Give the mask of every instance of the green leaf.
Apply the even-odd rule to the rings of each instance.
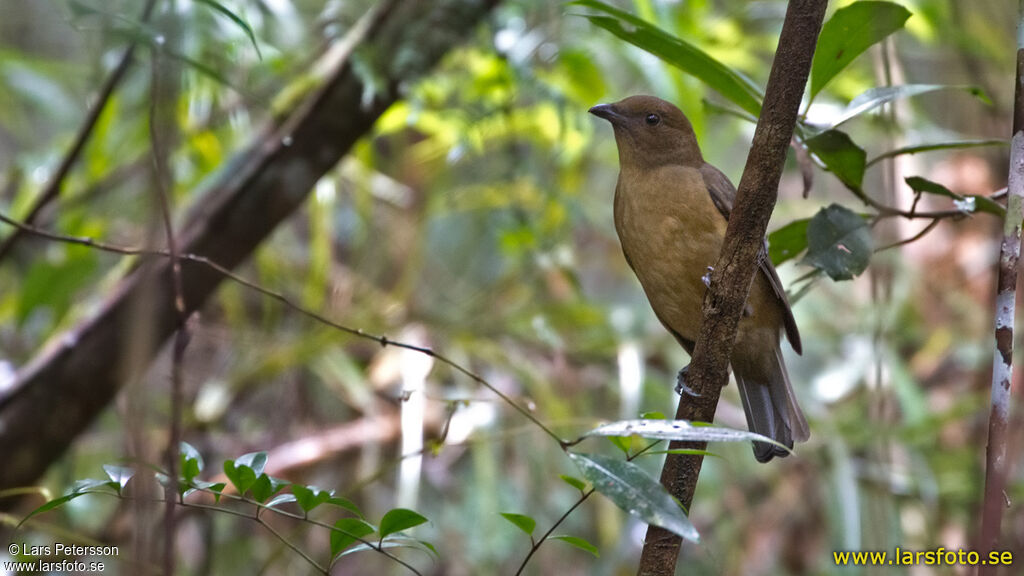
[[[818,157],[828,170],[834,173],[844,184],[853,189],[860,190],[866,166],[866,153],[851,140],[848,135],[838,130],[828,130],[804,141],[808,149]]]
[[[334,525],[335,530],[332,530],[330,536],[330,545],[332,557],[344,550],[360,539],[372,534],[376,531],[375,527],[371,525],[362,519],[346,517],[338,520]]]
[[[621,39],[654,55],[671,65],[697,78],[745,111],[756,116],[760,113],[762,94],[759,88],[750,80],[723,64],[695,46],[633,15],[596,0],[576,0],[573,4],[593,9],[609,16],[584,15],[591,23],[608,31]]]
[[[252,469],[254,473],[258,475],[263,473],[267,460],[267,452],[258,452],[248,453],[238,458],[235,462],[236,465],[246,466]]]
[[[296,496],[296,500],[299,506],[307,513],[330,499],[332,495],[330,491],[323,490],[315,486],[306,486],[297,484],[293,484],[291,488],[292,493]]]
[[[424,540],[417,540],[423,547],[432,552],[435,557],[439,560],[440,556],[435,546],[431,542]]]
[[[87,494],[86,492],[74,492],[49,501],[33,510],[19,522],[18,527],[19,527],[31,518],[35,516],[59,507],[74,499]]]
[[[204,462],[200,453],[191,445],[185,442],[181,442],[179,450],[180,452],[180,460],[181,474],[185,484],[191,485],[196,477],[200,474],[204,467]]]
[[[719,441],[763,441],[778,444],[771,439],[750,431],[696,424],[683,420],[622,420],[601,425],[585,434],[585,436],[599,436],[626,437],[635,435],[647,438],[663,440],[710,442]]]
[[[513,513],[500,513],[500,515],[531,537],[536,527],[536,521],[532,517],[525,515]]]
[[[805,250],[807,246],[807,237],[806,232],[810,218],[795,220],[768,235],[769,255],[772,263],[776,266],[795,257]]]
[[[428,522],[427,518],[412,510],[401,508],[389,510],[380,521],[380,538],[382,539],[390,535]]]
[[[877,1],[859,1],[836,11],[824,25],[820,34],[811,69],[811,87],[810,96],[812,100],[831,80],[858,56],[868,48],[902,27],[911,14],[906,8],[894,3]]]
[[[200,4],[205,5],[228,18],[244,31],[250,40],[254,48],[259,59],[262,60],[262,56],[259,49],[253,30],[247,22],[239,16],[214,0],[195,0]]]
[[[114,465],[104,464],[102,467],[107,474],[111,481],[117,485],[118,494],[135,474],[135,469],[130,467],[118,466]]]
[[[218,482],[209,485],[204,488],[214,494],[215,502],[219,502],[220,498],[221,497],[226,486],[226,484],[222,482]]]
[[[298,502],[294,494],[288,493],[283,494],[279,494],[266,503],[266,507],[271,508],[278,506],[285,503]]]
[[[69,493],[47,502],[33,510],[18,523],[17,527],[19,527],[31,518],[35,516],[59,507],[81,496],[91,493],[92,490],[99,487],[108,487],[119,492],[119,485],[117,481],[113,480],[89,479],[85,479],[76,481]]]
[[[601,455],[591,454],[569,453],[570,458],[579,466],[585,478],[593,484],[596,490],[607,497],[624,510],[649,524],[660,526],[675,533],[688,540],[699,541],[699,534],[676,501],[665,489],[662,485],[648,475],[638,466],[630,462]]]
[[[873,251],[872,240],[867,222],[863,217],[840,205],[832,204],[818,212],[811,220],[808,227],[808,251],[803,262],[825,272],[834,280],[848,280],[861,273],[866,268]]]
[[[364,518],[364,515],[359,507],[354,503],[348,499],[341,497],[331,497],[325,502],[328,504],[340,507],[347,510],[352,513],[361,518]]]
[[[335,561],[340,558],[355,553],[370,550],[386,549],[407,548],[417,550],[423,552],[429,556],[437,556],[436,548],[425,541],[412,538],[395,536],[375,544],[360,543],[343,551],[335,557]]]
[[[629,456],[630,452],[631,441],[629,437],[615,436],[611,436],[607,439],[621,451],[622,451],[624,455]]]
[[[641,414],[641,418],[644,419],[660,420],[665,419],[664,413],[656,411],[646,412]]]
[[[905,178],[905,182],[916,192],[920,192],[943,196],[957,200],[962,200],[964,197],[953,192],[943,185],[919,176],[912,176]]]
[[[1008,146],[1008,141],[1004,139],[989,139],[985,140],[967,140],[950,142],[926,144],[908,146],[899,148],[883,153],[867,162],[867,168],[884,159],[901,155],[910,155],[922,152],[941,150],[993,146]]]
[[[887,86],[871,88],[854,98],[843,112],[832,123],[833,128],[863,113],[893,100],[941,90],[962,90],[974,95],[983,101],[992,104],[987,95],[981,88],[976,86],[954,85],[910,84],[909,85]]]
[[[247,466],[236,466],[234,460],[228,460],[224,462],[224,471],[225,475],[241,496],[243,495],[256,480],[257,476],[251,468]]]
[[[560,475],[559,478],[572,487],[580,491],[580,492],[584,492],[587,488],[587,483],[580,479],[572,476],[566,475]]]
[[[590,553],[595,557],[599,559],[599,552],[597,547],[582,538],[566,535],[557,535],[551,537],[551,539],[563,541],[573,546]]]
[[[950,190],[942,184],[917,176],[905,177],[905,181],[915,192],[931,194],[951,198],[956,208],[968,214],[976,212],[990,213],[1001,217],[1005,215],[1005,208],[995,201],[985,196],[973,195],[960,195]]]
[[[289,483],[270,476],[264,473],[259,476],[249,489],[254,499],[258,502],[263,503],[289,484]]]

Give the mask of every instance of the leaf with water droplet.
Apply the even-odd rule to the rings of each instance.
[[[569,453],[570,458],[578,465],[585,478],[592,483],[595,489],[610,499],[619,507],[647,523],[659,526],[675,533],[684,538],[695,542],[699,540],[699,534],[676,501],[657,481],[632,462],[601,455],[591,454]]]

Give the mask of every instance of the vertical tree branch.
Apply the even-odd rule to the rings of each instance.
[[[1024,88],[1024,0],[1019,1],[1017,59],[1013,121],[1008,182],[1008,198],[1001,245],[998,274],[995,317],[995,345],[991,392],[991,400],[983,507],[978,549],[983,556],[997,547],[1000,536],[1002,516],[1006,500],[1004,490],[1007,470],[1006,449],[1012,375],[1012,361],[1017,273],[1021,246],[1021,226],[1024,219]],[[997,568],[995,564],[981,564],[978,570],[979,575],[995,575]]]
[[[713,420],[722,387],[728,382],[729,363],[739,321],[757,266],[757,258],[777,196],[777,189],[808,77],[816,43],[823,21],[828,0],[790,0],[766,90],[766,94],[746,165],[738,187],[736,202],[730,217],[720,257],[711,276],[711,286],[704,299],[702,324],[690,367],[687,383],[698,396],[681,398],[675,418],[709,422]],[[680,537],[659,527],[651,526],[648,530],[638,573],[644,575],[674,575],[681,542]],[[701,456],[669,454],[660,477],[662,483],[689,511],[703,460]],[[670,448],[706,448],[704,443],[671,442]]]

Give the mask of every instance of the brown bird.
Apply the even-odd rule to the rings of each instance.
[[[633,96],[616,103],[594,106],[589,112],[612,123],[619,154],[620,170],[614,201],[614,223],[627,261],[637,276],[658,319],[691,355],[700,330],[702,302],[707,286],[707,273],[718,258],[736,193],[735,188],[722,172],[704,161],[690,121],[676,106],[654,96]],[[739,328],[731,360],[750,430],[792,448],[794,441],[805,441],[809,436],[808,425],[794,395],[781,353],[780,340],[783,329],[796,353],[802,353],[798,330],[779,277],[763,249]],[[789,453],[778,446],[762,442],[754,442],[755,459],[764,462]],[[677,391],[685,390],[685,369],[680,374]]]

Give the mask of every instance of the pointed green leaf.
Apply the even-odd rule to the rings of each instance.
[[[867,162],[868,167],[884,159],[894,157],[901,155],[910,155],[922,152],[952,149],[960,149],[976,147],[997,146],[1007,146],[1009,141],[1002,139],[990,139],[986,140],[968,140],[938,143],[914,145],[899,148],[883,153]]]
[[[905,85],[875,87],[867,90],[853,99],[846,108],[837,118],[833,120],[831,126],[835,127],[857,116],[893,100],[915,96],[921,94],[942,90],[962,90],[974,95],[985,102],[992,103],[982,89],[976,86],[954,85],[909,84]]]
[[[226,460],[223,466],[225,475],[237,491],[239,495],[244,495],[256,480],[257,475],[253,469],[249,466],[236,464],[236,460]]]
[[[380,521],[380,538],[382,539],[390,535],[422,524],[428,522],[427,518],[412,510],[401,508],[389,510]]]
[[[360,539],[372,534],[376,531],[375,527],[361,519],[345,517],[338,520],[334,525],[335,530],[332,530],[330,536],[330,544],[332,557],[337,555],[344,550]]]
[[[613,437],[638,436],[645,438],[664,440],[709,442],[722,441],[732,442],[741,441],[763,441],[778,444],[772,440],[761,435],[745,430],[741,430],[697,424],[682,420],[622,420],[601,425],[585,434],[587,436],[609,436]]]
[[[268,502],[266,503],[266,507],[271,508],[278,506],[285,503],[298,502],[294,494],[288,493],[284,494],[280,494],[274,497]]]
[[[512,513],[500,513],[500,515],[531,537],[536,527],[536,521],[532,517],[520,514]]]
[[[267,460],[267,453],[265,452],[246,453],[235,461],[236,466],[246,466],[252,469],[255,474],[258,475],[263,473]]]
[[[964,197],[953,192],[943,185],[939,183],[917,176],[905,177],[905,182],[916,192],[920,192],[947,197],[957,200],[962,200]]]
[[[809,150],[819,158],[826,168],[835,174],[837,178],[852,189],[860,190],[866,166],[866,153],[851,140],[848,135],[838,130],[828,130],[804,141]]]
[[[902,27],[911,14],[906,8],[894,3],[877,1],[859,1],[838,10],[834,14],[824,25],[820,34],[811,69],[811,89],[810,96],[812,100],[831,80],[858,56],[871,46]]]
[[[135,468],[105,464],[104,463],[103,468],[112,482],[116,483],[119,494],[122,488],[123,489],[129,480],[135,475]]]
[[[583,493],[587,488],[587,483],[580,479],[572,476],[566,475],[560,475],[559,478],[569,485]]]
[[[595,558],[599,558],[599,552],[597,547],[582,538],[568,535],[557,535],[550,538],[562,541],[587,552],[593,555]]]
[[[613,501],[619,507],[647,523],[660,526],[675,533],[688,540],[698,541],[699,534],[676,501],[665,490],[663,486],[632,462],[595,454],[569,453],[570,457],[580,468],[585,478],[592,483],[595,489]]]
[[[262,56],[259,49],[254,32],[247,22],[239,16],[214,0],[195,0],[200,4],[205,5],[217,12],[227,17],[245,32],[253,46],[259,59],[262,60]]]
[[[436,555],[436,549],[425,541],[412,538],[398,536],[394,536],[376,544],[359,543],[344,550],[334,558],[335,561],[340,558],[355,553],[370,550],[377,550],[378,546],[382,549],[389,549],[404,548],[416,550],[423,552],[428,556],[432,556]]]
[[[348,499],[341,497],[331,497],[325,502],[328,504],[340,507],[347,510],[352,513],[361,518],[364,518],[364,515],[359,507],[353,502]]]
[[[627,456],[630,454],[630,450],[631,440],[629,437],[619,436],[612,436],[608,437],[609,441]]]
[[[942,184],[917,176],[905,177],[905,181],[915,192],[931,194],[951,198],[956,208],[967,214],[978,212],[989,213],[1001,217],[1005,215],[1005,208],[997,202],[985,196],[971,195],[960,195],[950,190]]]
[[[307,486],[296,484],[292,484],[291,489],[292,493],[296,496],[296,500],[299,506],[307,513],[330,499],[332,495],[330,491],[323,490],[315,486]]]
[[[695,46],[633,15],[597,0],[577,0],[571,4],[589,8],[608,15],[583,15],[593,24],[610,32],[616,36],[656,56],[671,65],[697,78],[745,111],[756,116],[760,114],[762,95],[760,89],[750,80],[723,64]]]
[[[808,225],[808,250],[803,262],[825,272],[834,280],[849,280],[865,270],[873,252],[872,240],[867,222],[863,217],[840,205],[833,204],[817,212]]]
[[[180,459],[181,475],[185,484],[192,484],[194,480],[201,472],[204,466],[204,462],[200,453],[192,446],[185,442],[180,442]]]
[[[250,491],[254,499],[258,502],[263,503],[282,489],[289,484],[287,482],[270,476],[264,473],[257,478],[250,488]]]
[[[810,219],[806,218],[793,221],[768,235],[769,256],[772,262],[776,266],[795,257],[805,250],[807,246],[807,237],[806,232]]]
[[[33,517],[63,505],[72,500],[86,494],[86,492],[79,492],[77,493],[71,493],[49,501],[38,507],[32,511],[19,522],[18,527],[19,527]]]

